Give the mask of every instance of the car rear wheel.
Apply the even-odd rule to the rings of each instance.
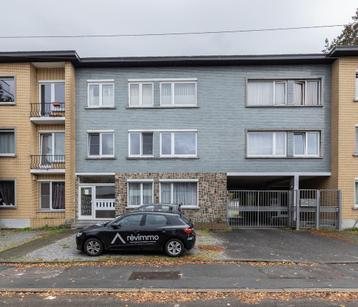
[[[90,238],[85,242],[84,247],[84,251],[87,255],[92,256],[98,256],[102,254],[103,252],[103,245],[101,241],[96,238]]]
[[[175,257],[181,256],[184,252],[184,246],[182,242],[178,239],[170,239],[165,245],[165,252],[168,256]]]

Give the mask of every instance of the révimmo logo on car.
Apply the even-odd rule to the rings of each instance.
[[[127,236],[127,241],[132,241],[130,242],[139,241],[155,241],[159,240],[159,236],[157,235],[141,235],[139,234],[135,235],[131,234],[130,236]]]
[[[159,240],[159,236],[157,235],[142,235],[138,234],[136,235],[132,234],[128,236],[127,237],[127,241],[130,242],[154,242]],[[122,236],[118,233],[117,233],[111,242],[111,244],[114,244],[118,238],[120,240],[122,244],[126,244],[126,243]]]

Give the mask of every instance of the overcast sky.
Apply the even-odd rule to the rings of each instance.
[[[19,35],[47,35],[94,34],[212,31],[238,29],[248,29],[337,24],[349,23],[358,5],[358,0],[195,0],[34,0],[12,0],[1,2],[1,19],[0,36]],[[321,51],[326,37],[332,38],[341,32],[341,28],[317,29],[251,33],[221,34],[156,37],[89,38],[43,39],[0,39],[0,51],[35,50],[76,50],[81,57],[93,56],[192,55],[215,54],[257,54],[316,53]]]

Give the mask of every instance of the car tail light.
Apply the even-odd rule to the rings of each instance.
[[[189,235],[193,233],[193,229],[190,227],[186,227],[188,228],[184,228],[184,233]]]

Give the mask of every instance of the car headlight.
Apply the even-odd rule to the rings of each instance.
[[[82,236],[83,233],[82,232],[78,232],[76,235],[76,237],[78,237]]]

